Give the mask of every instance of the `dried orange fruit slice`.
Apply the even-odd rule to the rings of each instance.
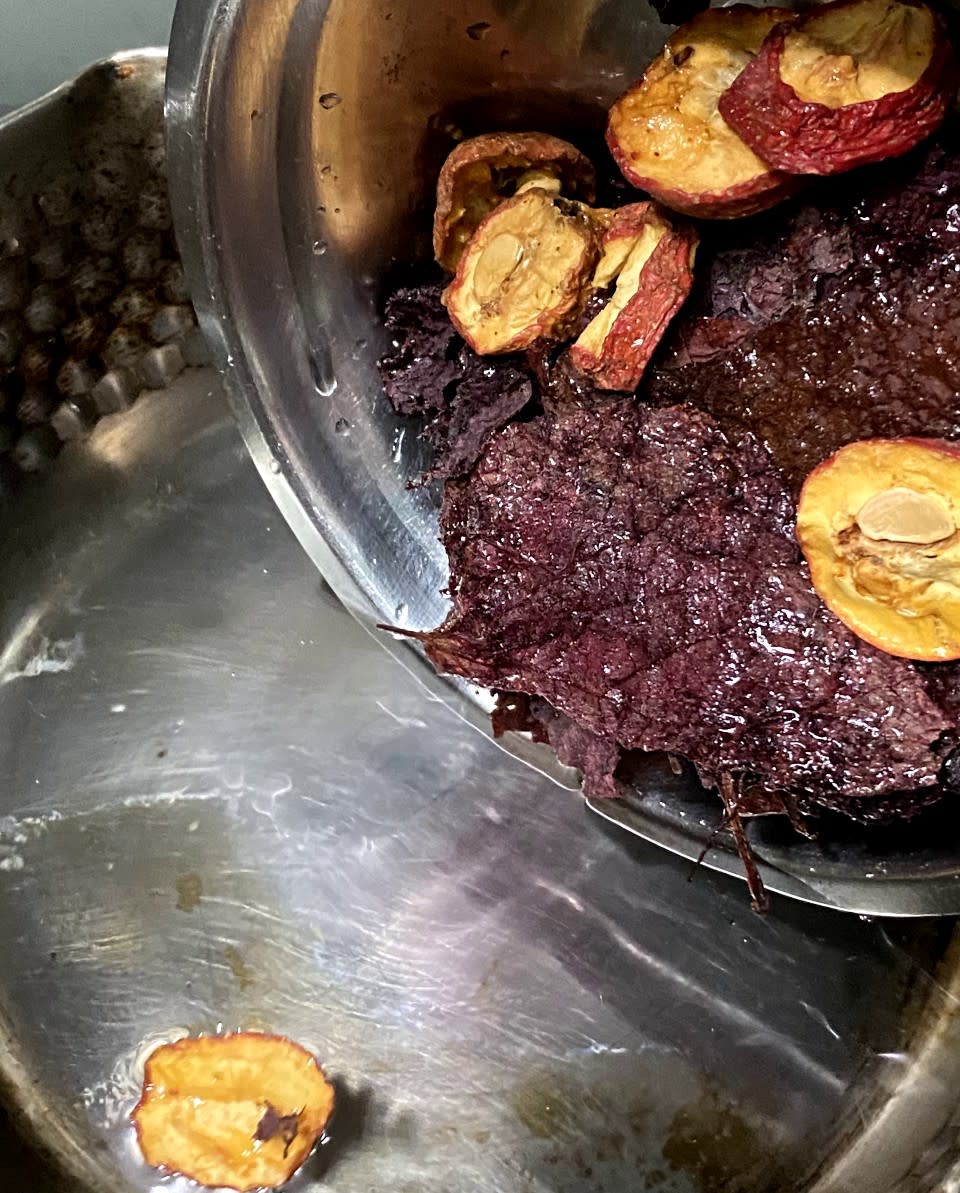
[[[248,1032],[225,1035],[183,1039],[157,1048],[146,1061],[142,1097],[131,1115],[146,1162],[204,1185],[245,1191],[282,1185],[306,1161],[334,1110],[334,1090],[312,1053],[284,1037]]]
[[[798,504],[797,536],[810,568],[813,585],[824,603],[857,635],[887,653],[916,660],[937,661],[960,658],[960,447],[934,439],[866,440],[847,445],[813,471],[804,484]]]

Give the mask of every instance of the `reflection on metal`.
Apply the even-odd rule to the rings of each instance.
[[[391,264],[428,254],[429,192],[453,128],[541,127],[558,133],[598,129],[606,106],[658,51],[665,33],[650,8],[633,0],[548,6],[521,0],[413,3],[402,0],[241,0],[232,6],[181,4],[174,29],[168,78],[171,195],[185,263],[204,327],[217,353],[247,445],[283,515],[337,594],[367,626],[391,622],[400,607],[408,628],[433,628],[445,615],[446,562],[437,537],[436,488],[408,487],[424,468],[424,446],[401,427],[382,395],[374,364],[383,342],[377,311],[378,291]],[[960,879],[952,840],[876,860],[843,848],[835,861],[801,840],[785,849],[760,828],[753,833],[768,889],[808,901],[862,913],[910,916],[960,913]],[[591,806],[633,833],[693,860],[710,844],[704,865],[740,876],[743,870],[726,833],[715,838],[721,805],[712,799],[691,812],[692,781],[677,782],[665,767],[651,767],[636,799],[620,806]],[[416,646],[381,636],[385,645],[439,697],[488,733],[484,698],[464,684],[437,679]],[[572,778],[548,749],[513,737],[504,744],[550,777],[569,786]],[[316,360],[323,360],[323,385],[318,389]]]
[[[674,1193],[694,1193],[726,1173],[745,1191],[789,1188],[812,1163],[826,1166],[817,1193],[892,1191],[872,1160],[881,1137],[904,1171],[938,1172],[924,1139],[946,1132],[960,1052],[948,1029],[953,959],[920,921],[893,943],[879,925],[779,900],[766,921],[747,912],[741,886],[588,819],[581,801],[495,747],[411,680],[341,608],[283,525],[247,458],[212,377],[199,371],[120,415],[139,467],[117,474],[96,449],[106,421],[85,445],[72,445],[0,537],[5,566],[0,631],[27,626],[0,682],[0,953],[4,958],[0,1079],[27,1122],[84,1190],[152,1191],[158,1178],[140,1163],[127,1121],[145,1056],[157,1042],[191,1031],[250,1026],[286,1032],[316,1049],[340,1084],[342,1114],[298,1188],[396,1188],[444,1193],[455,1170],[458,1190],[593,1190],[634,1187],[637,1179]],[[82,640],[84,650],[62,669],[27,666],[47,644]],[[876,1107],[871,1147],[860,1145],[863,1107]]]
[[[61,1165],[65,1187],[91,1193],[187,1192],[141,1165],[126,1121],[144,1058],[155,1044],[185,1032],[240,1026],[284,1031],[316,1049],[338,1081],[341,1108],[330,1141],[293,1186],[303,1191],[393,1188],[404,1193],[572,1192],[649,1187],[679,1193],[734,1185],[746,1193],[803,1186],[806,1168],[819,1166],[817,1193],[926,1193],[939,1185],[955,1143],[957,961],[948,934],[918,921],[894,929],[779,900],[767,921],[747,914],[742,887],[588,819],[578,798],[496,749],[396,666],[339,606],[285,528],[247,459],[212,375],[192,371],[66,449],[54,471],[3,512],[0,695],[0,1087],[26,1129]]]

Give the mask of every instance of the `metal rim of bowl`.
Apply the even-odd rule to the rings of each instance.
[[[231,37],[242,6],[235,0],[215,0],[207,5],[178,4],[172,32],[167,75],[166,109],[170,195],[179,244],[201,326],[209,342],[246,445],[263,480],[293,532],[335,594],[390,655],[433,694],[488,737],[494,736],[478,688],[437,675],[423,653],[410,643],[375,629],[382,618],[358,577],[323,534],[321,513],[312,505],[296,471],[281,448],[260,391],[264,381],[250,359],[231,302],[223,252],[214,215],[217,183],[212,161],[206,152],[210,122],[225,61],[231,61]],[[929,874],[881,876],[869,872],[837,873],[835,867],[801,864],[784,851],[775,862],[759,859],[759,871],[768,890],[809,903],[859,914],[903,917],[960,914],[960,873],[940,868]],[[671,823],[642,815],[626,802],[586,800],[591,810],[613,824],[688,860],[700,860],[709,868],[742,880],[743,866],[733,848],[713,841],[704,858],[705,837]],[[549,748],[510,733],[498,744],[563,787],[579,789],[575,771],[561,765]],[[281,26],[296,7],[296,0],[283,0],[275,19]],[[288,281],[292,272],[285,258],[275,266]],[[264,111],[273,108],[270,95],[264,95]]]
[[[950,1045],[947,1035],[956,1017],[942,1013],[943,996],[953,1003],[960,994],[955,939],[935,970],[942,984],[931,998],[930,987],[916,998],[908,1015],[913,1038],[910,1043],[911,1063],[905,1067],[904,1079],[867,1115],[865,1124],[855,1115],[855,1130],[845,1137],[847,1143],[826,1163],[812,1189],[819,1193],[836,1193],[841,1187],[866,1193],[875,1186],[866,1183],[866,1174],[880,1174],[890,1150],[884,1151],[884,1141],[903,1139],[905,1122],[925,1142],[924,1123],[939,1121],[937,1133],[942,1136],[952,1124],[948,1114],[953,1108],[951,1072],[955,1078],[960,1068],[960,1050]],[[120,1178],[109,1179],[103,1168],[104,1155],[88,1153],[71,1133],[32,1076],[20,1043],[0,1014],[0,1094],[14,1109],[15,1120],[31,1144],[51,1160],[72,1188],[120,1192],[124,1185]],[[163,50],[146,50],[114,57],[111,62],[147,60],[151,64],[163,63]],[[941,1095],[938,1102],[921,1101],[918,1116],[915,1093],[933,1077]],[[70,83],[7,120],[19,120],[69,90]],[[8,121],[0,121],[0,128],[8,126]]]

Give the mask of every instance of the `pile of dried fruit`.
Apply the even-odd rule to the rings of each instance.
[[[498,724],[531,729],[583,772],[588,792],[616,794],[615,770],[623,749],[664,750],[686,757],[723,797],[729,818],[779,809],[794,817],[827,805],[862,819],[911,814],[947,790],[957,741],[960,643],[960,449],[917,435],[960,436],[960,221],[956,216],[956,120],[944,123],[957,90],[957,61],[940,19],[924,5],[894,0],[840,0],[804,14],[739,5],[703,12],[674,34],[644,76],[610,109],[606,141],[625,179],[648,195],[617,209],[594,207],[595,169],[575,147],[541,134],[493,134],[460,144],[441,172],[434,232],[436,259],[453,276],[444,288],[430,284],[395,293],[385,315],[393,346],[381,367],[387,392],[399,412],[426,414],[425,433],[438,451],[434,474],[447,478],[441,521],[455,606],[443,627],[422,636],[435,666],[507,693]]]

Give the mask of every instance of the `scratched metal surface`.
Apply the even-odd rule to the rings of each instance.
[[[943,995],[910,959],[939,953],[918,924],[893,943],[881,926],[781,900],[768,920],[748,913],[741,884],[599,827],[578,798],[497,748],[425,692],[339,607],[288,530],[250,464],[212,375],[199,371],[104,422],[10,513],[3,531],[0,682],[0,1076],[23,1116],[88,1190],[177,1190],[140,1162],[125,1117],[135,1099],[138,1059],[152,1042],[189,1030],[261,1024],[313,1045],[341,1086],[341,1109],[329,1144],[298,1180],[300,1189],[445,1191],[789,1189],[807,1167],[835,1154],[884,1089],[910,1065],[910,1035]],[[900,1138],[906,1168],[920,1160]]]

